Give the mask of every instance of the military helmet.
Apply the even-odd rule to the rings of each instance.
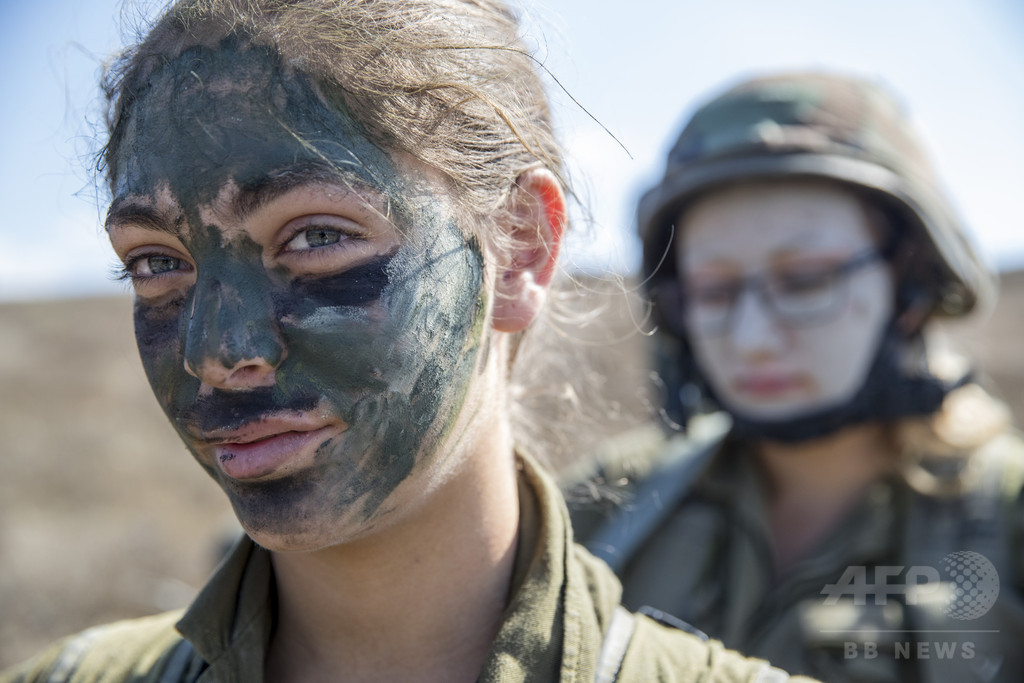
[[[935,315],[961,316],[994,294],[995,282],[992,273],[982,264],[945,197],[900,105],[884,90],[870,81],[823,73],[796,73],[756,78],[738,84],[699,108],[685,127],[668,156],[663,179],[639,200],[638,227],[643,243],[644,276],[655,287],[660,279],[674,275],[674,257],[669,251],[675,221],[687,204],[703,192],[737,181],[779,178],[825,178],[851,185],[899,216],[900,236],[914,246],[912,276],[931,299]]]

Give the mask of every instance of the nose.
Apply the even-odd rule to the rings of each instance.
[[[784,343],[784,332],[758,291],[753,288],[747,288],[736,303],[729,335],[733,348],[740,356],[750,359],[777,355],[782,351]]]
[[[200,280],[194,287],[192,299],[188,304],[184,363],[186,371],[211,387],[229,390],[243,390],[274,385],[277,369],[286,356],[272,300],[267,287],[252,284],[254,278],[248,278],[247,287],[227,284],[218,279]]]

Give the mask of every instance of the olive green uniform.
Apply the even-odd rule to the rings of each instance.
[[[976,479],[973,489],[947,500],[918,494],[898,475],[875,484],[826,537],[784,574],[776,576],[765,500],[764,479],[749,451],[728,439],[697,445],[680,437],[657,443],[648,428],[622,441],[640,446],[634,457],[611,456],[604,473],[624,498],[616,505],[573,504],[577,536],[616,567],[623,584],[623,602],[630,610],[649,605],[677,616],[746,655],[762,657],[787,670],[833,682],[1024,681],[1024,604],[1022,600],[1024,508],[1021,493],[1024,447],[1014,435],[999,439],[971,457]],[[950,592],[904,590],[908,569],[921,566],[943,571],[943,559],[959,551],[976,552],[987,558],[998,572],[998,599],[981,617],[954,619],[946,613],[951,604]],[[657,478],[680,475],[691,478],[684,490],[674,492]],[[657,522],[645,530],[638,520],[644,509],[658,509]],[[888,579],[874,573],[878,567],[894,568]],[[955,588],[948,575],[940,575],[946,589]],[[679,463],[695,465],[688,473]]]
[[[520,482],[521,518],[512,597],[479,679],[483,681],[722,681],[759,681],[766,683],[789,680],[785,674],[762,661],[744,658],[714,643],[618,609],[621,586],[607,567],[573,542],[567,511],[556,485],[527,458],[522,458]],[[185,681],[259,683],[273,624],[273,580],[270,554],[243,538],[187,611],[98,627],[52,646],[20,669],[0,675],[1,681],[136,681],[176,683]]]

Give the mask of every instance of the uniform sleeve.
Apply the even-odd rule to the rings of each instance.
[[[727,650],[719,641],[706,641],[685,632],[665,627],[642,615],[637,615],[635,632],[624,657],[617,681],[625,683],[814,683],[813,679],[800,676],[791,676],[763,660],[746,657],[736,651]]]
[[[172,612],[151,617],[118,622],[92,628],[56,642],[23,664],[0,673],[0,683],[166,683],[179,683],[188,679],[190,673],[196,670],[196,657],[187,642],[175,630],[174,625],[180,617],[180,612]]]

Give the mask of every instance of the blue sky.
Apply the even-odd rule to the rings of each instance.
[[[820,67],[875,78],[898,92],[919,127],[942,177],[986,258],[1003,268],[1024,267],[1024,4],[1014,0],[730,0],[634,0],[629,5],[593,0],[520,0],[540,58],[585,111],[552,83],[556,119],[573,162],[572,173],[580,195],[590,204],[590,220],[579,220],[569,260],[577,265],[628,271],[636,266],[638,249],[632,236],[633,205],[639,193],[658,176],[665,151],[698,101],[751,72]],[[0,179],[4,210],[0,217],[0,300],[74,296],[124,291],[124,286],[108,279],[114,257],[99,228],[103,207],[87,171],[99,114],[97,84],[100,62],[120,44],[122,32],[152,3],[132,3],[126,12],[117,0],[38,0],[0,4],[0,60],[6,101],[0,111],[3,156]],[[591,118],[591,114],[619,140],[622,146]]]

